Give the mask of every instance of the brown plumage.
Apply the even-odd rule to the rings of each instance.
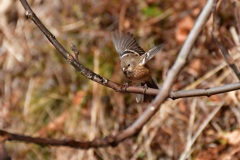
[[[133,36],[132,34],[115,31],[115,32],[112,33],[112,38],[115,48],[119,55],[121,61],[121,65],[123,72],[128,80],[139,83],[142,85],[147,85],[147,87],[154,88],[158,89],[158,86],[151,77],[150,71],[147,65],[146,64],[150,59],[162,49],[164,45],[162,44],[155,47],[146,52],[137,44],[136,40]],[[144,95],[144,97],[142,96],[137,96],[137,102],[142,101],[147,102],[152,100],[155,96],[151,95]]]

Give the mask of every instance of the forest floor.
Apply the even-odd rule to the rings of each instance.
[[[0,7],[0,122],[0,128],[9,132],[27,135],[61,139],[72,139],[82,141],[87,141],[97,138],[102,138],[110,134],[114,135],[134,122],[146,110],[146,104],[138,104],[135,100],[135,94],[125,93],[119,93],[87,79],[77,72],[55,49],[33,22],[26,18],[24,9],[19,1],[2,0]],[[104,0],[100,1],[76,0],[61,1],[43,0],[30,1],[31,7],[39,18],[67,50],[72,53],[70,46],[73,42],[80,51],[79,60],[84,66],[105,77],[119,84],[124,84],[126,81],[120,67],[119,58],[111,39],[111,32],[118,29],[130,32],[136,37],[141,47],[146,50],[161,43],[166,43],[162,52],[154,57],[149,64],[154,78],[161,87],[168,71],[174,63],[183,44],[207,0],[197,1],[175,0],[118,1]],[[14,141],[5,141],[4,145],[12,159],[23,159],[27,160],[38,159],[67,159],[71,160],[84,159],[96,159],[111,160],[180,159],[211,160],[240,159],[240,91],[233,91],[217,95],[166,100],[156,115],[145,125],[140,134],[126,140],[115,147],[111,147],[83,150],[64,147],[46,147]],[[212,37],[211,32],[214,24],[217,37],[223,39],[226,46],[238,67],[240,63],[239,49],[239,36],[235,10],[239,11],[240,3],[236,1],[236,8],[230,0],[220,1],[217,6],[217,17],[214,23],[212,17],[207,22],[192,49],[187,63],[174,83],[172,90],[186,90],[200,88],[209,88],[237,82],[238,80],[226,63]]]

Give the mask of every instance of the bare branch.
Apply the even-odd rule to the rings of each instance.
[[[192,47],[199,34],[211,13],[211,9],[214,2],[213,0],[208,0],[195,25],[189,35],[175,63],[171,69],[168,74],[165,82],[162,89],[159,91],[158,95],[153,102],[149,104],[148,108],[131,126],[119,133],[115,136],[110,135],[103,139],[96,139],[92,141],[88,142],[80,142],[72,140],[59,140],[40,138],[32,138],[32,137],[13,134],[0,130],[0,135],[8,137],[8,140],[16,140],[34,143],[42,145],[68,146],[71,147],[85,149],[99,147],[110,146],[108,145],[114,146],[122,141],[139,133],[144,125],[149,121],[160,108],[160,104],[164,102],[169,95],[175,98],[189,94],[189,91],[175,92],[170,93],[171,87],[181,69],[184,65]],[[126,89],[119,85],[105,78],[104,78],[81,65],[78,60],[78,58],[74,57],[66,51],[66,50],[48,30],[41,22],[34,13],[31,9],[26,0],[20,0],[26,11],[26,14],[39,28],[54,46],[71,65],[78,71],[83,75],[89,79],[120,92],[142,93],[151,94],[156,94],[159,90],[149,89],[145,92],[144,88],[133,87],[129,87]],[[225,88],[226,91],[226,87],[216,87],[215,90],[208,89],[204,90],[191,90],[194,91],[198,91],[198,93],[191,93],[196,94],[209,95],[214,94],[217,92],[222,93]],[[227,87],[231,88],[232,86],[240,88],[240,83]]]
[[[229,92],[235,90],[239,90],[240,88],[240,83],[238,82],[234,83],[221,86],[211,88],[207,89],[197,89],[189,90],[175,91],[170,92],[170,96],[169,97],[173,99],[182,98],[192,97],[201,96],[209,96],[217,94]]]
[[[20,0],[20,1],[25,9],[26,11],[26,16],[33,21],[44,34],[53,45],[61,54],[74,68],[84,76],[91,80],[92,80],[103,85],[111,88],[115,90],[116,91],[123,92],[122,86],[115,83],[95,73],[89,69],[80,64],[77,57],[76,57],[78,53],[75,52],[77,51],[73,46],[70,48],[74,49],[75,57],[73,56],[69,53],[67,51],[58,41],[54,35],[45,27],[32,10],[26,0]],[[144,89],[142,89],[142,94],[144,91]]]
[[[0,130],[0,135],[6,139],[4,140],[11,140],[22,141],[28,143],[34,143],[43,146],[49,146],[47,145],[56,146],[66,146],[74,148],[83,149],[95,148],[107,146],[111,145],[113,146],[112,140],[114,139],[110,136],[104,139],[99,139],[101,140],[96,139],[92,141],[88,142],[81,142],[73,140],[66,139],[64,140],[60,140],[47,138],[35,137],[28,136],[17,134],[10,133],[2,130]]]
[[[213,17],[212,32],[211,31],[212,37],[215,43],[218,47],[224,58],[228,65],[232,70],[234,74],[235,74],[238,79],[239,81],[240,79],[240,73],[237,67],[234,62],[234,60],[229,53],[227,48],[223,45],[222,40],[218,40],[214,33],[215,31],[216,33],[215,27],[217,15],[216,11],[216,7],[213,7],[212,9],[213,13]],[[235,19],[238,18],[237,12],[236,9],[235,10]],[[237,26],[239,25],[239,21],[237,20],[236,19]],[[234,0],[234,4],[233,2],[235,8],[236,8],[236,3]],[[239,27],[238,29],[240,29]]]
[[[83,75],[88,78],[96,82],[111,88],[118,92],[121,92],[147,94],[156,95],[158,92],[158,90],[149,88],[145,89],[141,87],[130,86],[126,88],[121,85],[115,83],[93,72],[87,68],[86,68],[80,64],[77,57],[78,57],[79,52],[74,45],[71,45],[71,50],[73,50],[75,57],[74,57],[66,51],[66,50],[48,30],[37,17],[28,4],[25,0],[20,0],[22,4],[26,10],[26,13],[30,19],[34,21],[34,22],[45,35],[54,46],[63,56],[63,57],[69,61],[71,65]],[[199,96],[210,95],[206,92],[202,92],[202,91],[206,91],[206,89],[202,89],[200,94],[197,93],[198,90],[180,91],[175,91],[171,93],[169,98],[173,98],[173,99],[186,97],[190,96],[189,93],[195,93],[191,96]],[[226,92],[230,91],[232,91],[227,89],[230,85],[229,84],[226,88]],[[239,88],[232,88],[232,87],[229,89],[236,90]],[[216,92],[212,93],[215,94],[219,94]],[[176,94],[178,95],[180,96],[176,96]]]
[[[73,44],[71,44],[71,49],[74,53],[74,57],[60,44],[56,38],[43,24],[32,10],[27,1],[25,0],[19,0],[22,4],[26,11],[26,16],[34,22],[47,38],[59,52],[74,68],[84,76],[87,78],[100,84],[110,88],[118,92],[136,93],[141,94],[151,94],[150,88],[146,89],[145,89],[141,87],[131,87],[126,88],[126,87],[113,82],[95,73],[89,69],[85,67],[80,63],[79,62],[78,56],[79,52]]]
[[[205,6],[195,24],[188,37],[183,46],[175,63],[169,72],[165,81],[163,85],[162,91],[160,91],[157,97],[154,101],[153,104],[157,106],[162,103],[169,93],[173,83],[175,80],[177,76],[186,62],[188,55],[189,57],[190,51],[191,49],[196,40],[204,25],[209,17],[210,16],[212,7],[214,3],[214,0],[208,0],[208,1]],[[158,109],[159,107],[155,108]]]
[[[140,117],[128,128],[122,132],[116,135],[116,141],[124,140],[125,139],[132,136],[140,131],[145,124],[152,118],[159,109],[161,104],[165,101],[166,97],[168,96],[173,83],[184,64],[185,64],[186,60],[190,53],[190,50],[207,20],[211,13],[212,6],[215,2],[212,0],[208,0],[198,19],[195,24],[183,46],[182,50],[181,50],[177,59],[175,63],[167,75],[167,77],[163,85],[163,87],[159,92],[157,96],[153,101],[153,102],[148,105],[148,107]]]
[[[238,3],[237,5],[238,2],[235,0],[233,1],[234,11],[234,15],[235,19],[238,32],[238,37],[240,37],[240,27],[239,16],[239,12],[238,14],[239,9],[237,7]]]
[[[233,72],[236,76],[238,79],[239,81],[240,79],[240,73],[233,59],[229,53],[227,48],[224,46],[222,42],[217,40],[217,39],[214,35],[213,33],[212,36],[212,37],[214,41],[218,47],[222,54],[229,67],[231,68]]]

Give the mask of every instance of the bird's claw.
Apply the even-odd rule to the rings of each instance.
[[[144,93],[145,95],[146,93],[146,89],[147,91],[148,87],[146,83],[143,85]]]
[[[129,86],[129,85],[130,84],[126,83],[122,86],[122,90],[126,91]]]

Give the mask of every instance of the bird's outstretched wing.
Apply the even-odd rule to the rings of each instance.
[[[165,44],[163,43],[151,49],[147,52],[141,56],[141,60],[140,65],[144,65],[152,58],[163,48]]]
[[[138,44],[136,40],[133,36],[133,35],[129,33],[125,33],[117,31],[114,31],[112,34],[112,38],[115,48],[118,53],[120,57],[122,57],[127,54],[130,53],[141,55],[143,55],[145,52]]]

